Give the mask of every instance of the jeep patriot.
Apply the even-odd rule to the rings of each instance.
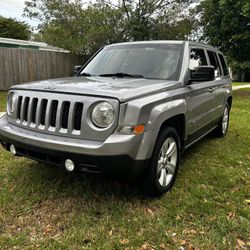
[[[22,156],[50,164],[64,166],[69,172],[77,169],[86,173],[97,174],[140,180],[143,191],[150,195],[160,195],[171,189],[176,179],[181,153],[200,139],[212,131],[218,136],[223,137],[227,134],[229,122],[229,114],[232,103],[232,89],[228,69],[223,54],[217,49],[208,45],[194,42],[178,41],[147,41],[114,44],[103,47],[72,77],[39,81],[11,87],[8,94],[6,115],[0,119],[0,141],[2,146],[16,156]]]

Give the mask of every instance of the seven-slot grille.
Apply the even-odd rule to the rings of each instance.
[[[28,126],[33,129],[46,130],[52,132],[66,133],[67,134],[72,133],[77,135],[81,133],[82,122],[83,114],[83,106],[84,106],[82,102],[62,101],[51,99],[32,97],[22,96],[18,96],[17,103],[16,111],[16,115],[15,119],[17,123],[21,125]]]

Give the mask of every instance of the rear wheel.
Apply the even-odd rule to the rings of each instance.
[[[227,103],[224,108],[223,113],[223,115],[220,122],[214,132],[217,137],[224,137],[227,133],[229,125],[229,115],[230,109],[228,103]]]
[[[179,136],[176,130],[172,127],[168,127],[161,131],[156,142],[155,146],[148,168],[143,184],[143,190],[145,194],[152,196],[158,196],[163,194],[171,189],[175,181],[177,174],[179,166],[180,145],[180,141]]]

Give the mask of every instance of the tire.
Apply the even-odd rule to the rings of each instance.
[[[176,179],[179,167],[180,149],[180,139],[178,134],[176,130],[172,127],[167,127],[160,131],[149,163],[146,174],[143,180],[142,186],[142,190],[145,195],[153,197],[159,196],[165,193],[170,190],[173,186]]]
[[[217,137],[225,137],[227,133],[229,125],[230,108],[228,103],[227,103],[224,108],[223,113],[221,120],[218,125],[216,129],[214,131],[214,135]]]

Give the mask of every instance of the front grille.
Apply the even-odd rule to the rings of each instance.
[[[42,99],[41,104],[41,112],[40,112],[41,114],[40,119],[40,123],[41,125],[45,125],[46,111],[47,106],[48,102],[48,100],[44,99]]]
[[[63,102],[62,109],[62,115],[61,126],[63,129],[67,129],[68,127],[68,123],[69,113],[70,103],[68,102]]]
[[[50,123],[51,127],[55,127],[56,125],[56,118],[58,106],[58,101],[54,100],[53,99],[51,106],[50,119]]]
[[[31,113],[31,121],[34,125],[36,121],[36,117],[37,109],[38,100],[37,98],[33,98],[32,102],[31,106],[32,104]],[[21,104],[20,107],[21,109]]]
[[[28,110],[30,98],[29,97],[25,97],[24,102],[24,109],[22,110],[23,114],[23,121],[27,122],[28,116]]]
[[[23,97],[21,96],[19,96],[17,104],[17,119],[20,120],[21,116],[21,109],[22,101]]]
[[[114,106],[117,119],[109,128],[100,129],[94,126],[91,119],[91,113],[95,104],[103,101],[104,97],[90,96],[80,92],[78,93],[67,93],[52,91],[54,92],[35,90],[29,90],[17,89],[19,90],[14,90],[16,95],[16,105],[14,110],[11,114],[7,114],[8,123],[18,127],[20,132],[27,134],[27,136],[32,135],[37,136],[38,140],[46,134],[51,135],[50,138],[56,141],[60,137],[77,139],[74,142],[81,143],[81,140],[86,140],[95,141],[97,148],[99,143],[105,141],[116,129],[118,120],[119,108],[119,102],[113,98],[105,98]],[[35,133],[33,135],[30,131]]]
[[[84,104],[80,102],[66,101],[62,101],[58,100],[34,97],[20,96],[19,95],[17,103],[15,118],[16,123],[22,125],[27,126],[34,129],[41,130],[46,130],[50,132],[74,133],[75,135],[80,134],[81,129],[82,125],[83,111]]]
[[[81,128],[82,113],[83,109],[83,104],[81,103],[76,103],[75,107],[74,120],[74,130],[80,130]]]

